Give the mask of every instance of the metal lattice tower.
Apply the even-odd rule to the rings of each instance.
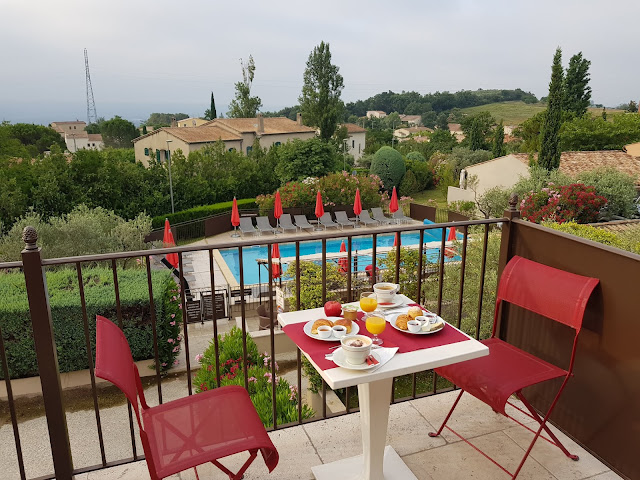
[[[97,116],[94,97],[93,92],[90,75],[87,50],[85,47],[84,52],[85,63],[86,79],[86,89],[87,111],[87,124],[96,123],[97,121]]]

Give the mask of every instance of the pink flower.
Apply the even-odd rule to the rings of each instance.
[[[256,378],[252,376],[252,378],[251,376],[248,380],[248,382],[252,383],[251,382],[257,383],[257,379]]]
[[[172,338],[170,338],[167,340],[167,342],[172,344],[176,341]]]
[[[161,363],[162,367],[166,367],[167,365],[167,363],[162,363],[162,365]]]
[[[175,323],[177,322],[174,321],[170,322],[170,324],[171,326],[175,326],[177,324]]]
[[[173,363],[173,366],[177,366],[179,364],[179,360],[177,359],[175,359]]]
[[[197,354],[195,357],[195,361],[197,362],[201,362],[203,358],[203,354]]]
[[[181,304],[177,307],[180,307],[178,308],[182,310],[182,308],[183,308]]]
[[[175,314],[171,314],[171,318],[175,318]]]
[[[179,334],[176,340],[179,342],[183,339],[182,338]]]
[[[179,346],[177,346],[173,348],[173,352],[176,353],[179,351]]]

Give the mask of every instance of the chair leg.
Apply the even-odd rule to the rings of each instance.
[[[230,480],[241,480],[243,477],[245,472],[250,465],[255,459],[257,455],[257,449],[249,451],[250,455],[243,465],[239,471],[235,474],[219,462],[217,460],[213,460],[211,463],[228,475]]]
[[[461,390],[460,393],[456,399],[450,410],[447,415],[437,432],[430,432],[427,434],[431,437],[436,437],[440,435],[443,429],[450,417],[457,405],[465,390]]]

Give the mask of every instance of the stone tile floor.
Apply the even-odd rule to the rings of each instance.
[[[443,419],[457,392],[452,392],[435,396],[398,404],[391,407],[387,440],[419,479],[429,480],[468,479],[507,479],[508,475],[470,446],[449,431],[443,432],[443,437],[431,438],[426,435]],[[360,454],[361,446],[358,413],[272,432],[270,435],[280,455],[279,465],[270,476],[259,455],[246,474],[244,479],[310,480],[314,478],[311,472],[313,466]],[[452,429],[463,435],[511,471],[515,470],[533,434],[503,417],[469,395],[464,395],[449,423]],[[580,455],[580,460],[576,462],[569,459],[556,447],[543,440],[537,441],[518,478],[522,479],[579,480],[584,479],[610,480],[622,478],[561,433],[557,432],[559,437],[571,452]],[[136,480],[149,478],[145,462],[130,464],[76,476],[80,480]],[[208,464],[198,468],[200,479],[228,479],[221,472]],[[238,455],[228,459],[226,465],[236,470],[245,457]],[[195,480],[195,473],[191,470],[169,477],[173,479]],[[519,420],[526,419],[523,415],[516,412]]]

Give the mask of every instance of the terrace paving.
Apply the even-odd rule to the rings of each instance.
[[[387,443],[393,446],[418,479],[505,479],[509,476],[471,447],[449,432],[440,438],[431,438],[426,435],[442,419],[457,393],[452,392],[398,404],[391,406]],[[361,450],[359,413],[353,414],[271,432],[270,435],[280,455],[280,464],[270,476],[259,456],[245,475],[245,479],[312,480],[311,467],[359,454]],[[468,395],[463,398],[450,422],[452,429],[464,434],[508,469],[515,470],[532,434],[495,413],[487,406]],[[560,438],[570,450],[580,456],[580,460],[575,462],[565,457],[560,450],[544,441],[538,441],[518,478],[525,479],[575,479],[610,480],[622,478],[561,433],[557,432]],[[110,479],[129,480],[149,478],[145,461],[76,476],[80,480],[105,480]],[[199,478],[216,480],[228,478],[212,466],[204,465],[198,468]],[[239,455],[228,459],[226,463],[232,469],[237,468],[246,457]],[[190,470],[170,477],[171,479],[194,480],[194,471]]]

